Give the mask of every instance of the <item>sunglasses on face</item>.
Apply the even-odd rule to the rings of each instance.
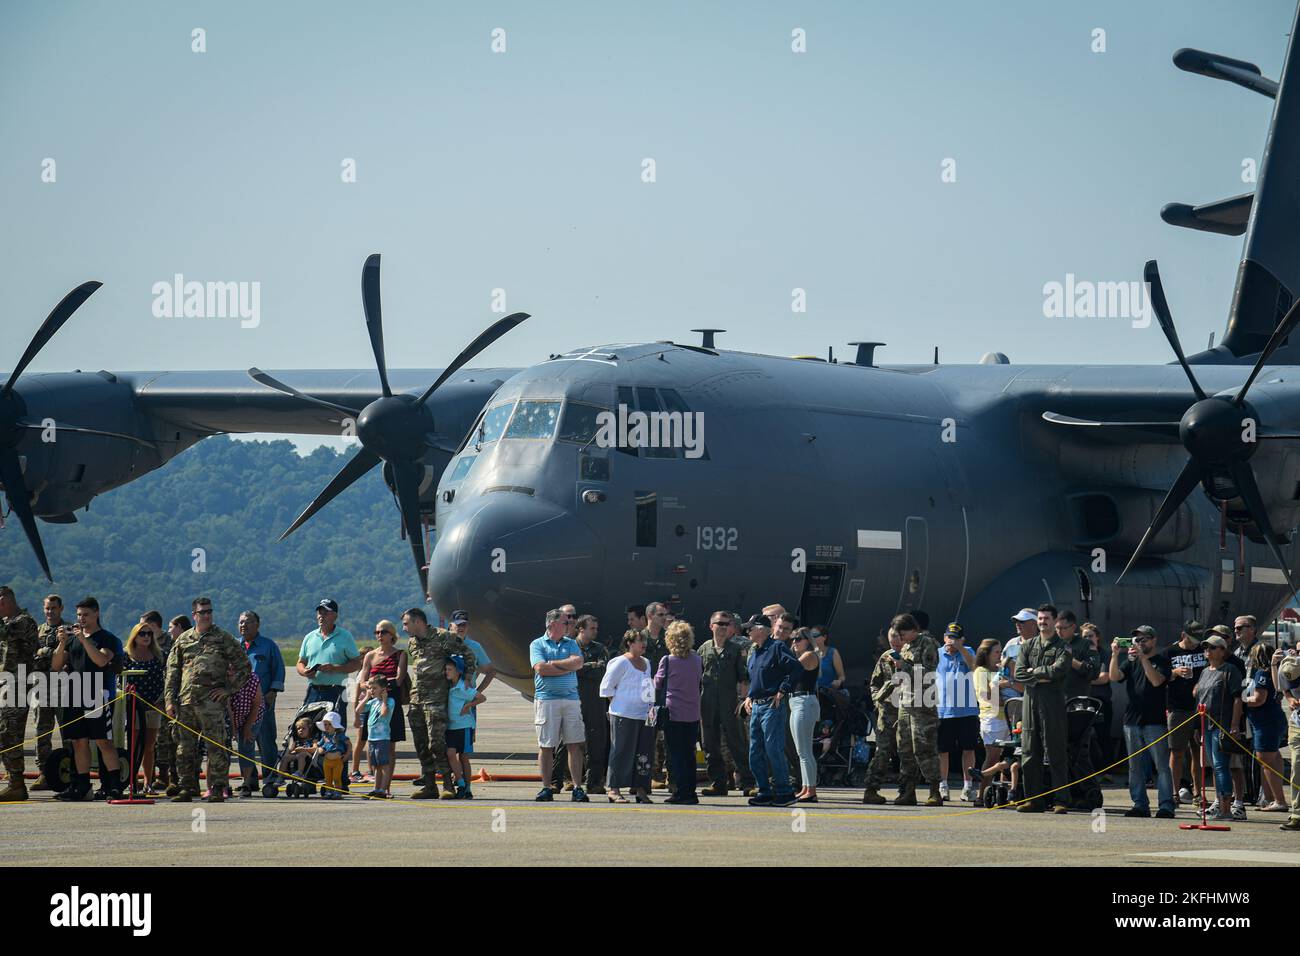
[[[147,630],[143,630],[138,632],[137,633],[137,637],[154,637],[154,632]]]
[[[195,611],[195,616],[211,615],[214,611],[210,608],[202,608]]]

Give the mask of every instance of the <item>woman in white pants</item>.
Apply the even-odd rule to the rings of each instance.
[[[610,698],[609,713],[611,743],[608,760],[607,795],[611,803],[628,803],[620,789],[632,789],[637,803],[651,803],[649,792],[655,733],[655,728],[647,726],[646,720],[655,698],[654,676],[645,657],[645,638],[639,630],[630,629],[625,632],[621,645],[624,653],[609,662],[599,692],[601,697]]]

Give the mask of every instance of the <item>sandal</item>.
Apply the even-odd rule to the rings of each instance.
[[[1289,806],[1277,801],[1273,801],[1267,805],[1259,808],[1260,812],[1284,812],[1289,810]]]
[[[610,803],[616,803],[627,804],[628,802],[627,798],[619,792],[608,792],[607,796]]]

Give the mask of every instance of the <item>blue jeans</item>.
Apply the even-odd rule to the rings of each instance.
[[[750,717],[750,748],[749,753],[750,767],[756,781],[758,797],[773,796],[780,798],[791,796],[789,769],[785,754],[785,742],[788,713],[787,699],[783,698],[779,707],[773,707],[770,700],[754,701]]]
[[[347,727],[347,701],[344,695],[347,685],[319,685],[309,684],[303,705],[325,700],[331,701],[334,705],[335,712],[339,713],[344,727]]]
[[[254,741],[248,741],[238,738],[239,766],[241,774],[247,775],[250,769],[258,770],[258,779],[270,780],[278,763],[277,727],[273,708],[265,707],[256,730]],[[259,761],[262,766],[258,767],[253,760]]]
[[[815,694],[790,697],[790,727],[799,761],[801,777],[804,787],[815,787],[817,783],[817,765],[814,750],[814,733],[816,725],[820,719],[820,702]]]
[[[1208,755],[1213,767],[1216,793],[1216,797],[1223,799],[1232,797],[1234,788],[1230,768],[1230,755],[1222,746],[1222,737],[1224,733],[1216,726],[1209,724],[1206,728],[1206,744]]]
[[[1169,761],[1169,748],[1167,740],[1160,740],[1136,757],[1131,756],[1166,735],[1168,731],[1165,725],[1125,725],[1123,729],[1127,748],[1130,755],[1128,766],[1130,796],[1135,807],[1149,811],[1150,807],[1146,791],[1146,783],[1151,774],[1153,760],[1156,774],[1159,806],[1160,810],[1175,811],[1175,806],[1172,776]]]

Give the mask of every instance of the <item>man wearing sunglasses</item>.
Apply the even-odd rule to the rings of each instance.
[[[1128,817],[1150,817],[1150,809],[1145,784],[1155,769],[1159,806],[1156,817],[1169,819],[1174,817],[1175,801],[1167,735],[1166,712],[1168,683],[1172,675],[1172,667],[1168,657],[1156,650],[1156,631],[1151,626],[1140,626],[1132,631],[1133,642],[1126,651],[1113,649],[1109,669],[1112,683],[1124,682],[1128,688],[1124,717],[1124,735],[1130,759],[1128,765],[1130,795],[1134,805],[1124,815]]]
[[[726,611],[715,611],[710,618],[711,637],[698,650],[703,665],[701,703],[702,744],[705,753],[711,786],[701,792],[707,796],[727,796],[729,788],[729,774],[724,756],[723,744],[735,763],[742,793],[747,796],[753,796],[755,784],[747,758],[747,745],[742,738],[737,712],[738,703],[748,696],[747,641],[733,636],[735,624],[732,614]]]

